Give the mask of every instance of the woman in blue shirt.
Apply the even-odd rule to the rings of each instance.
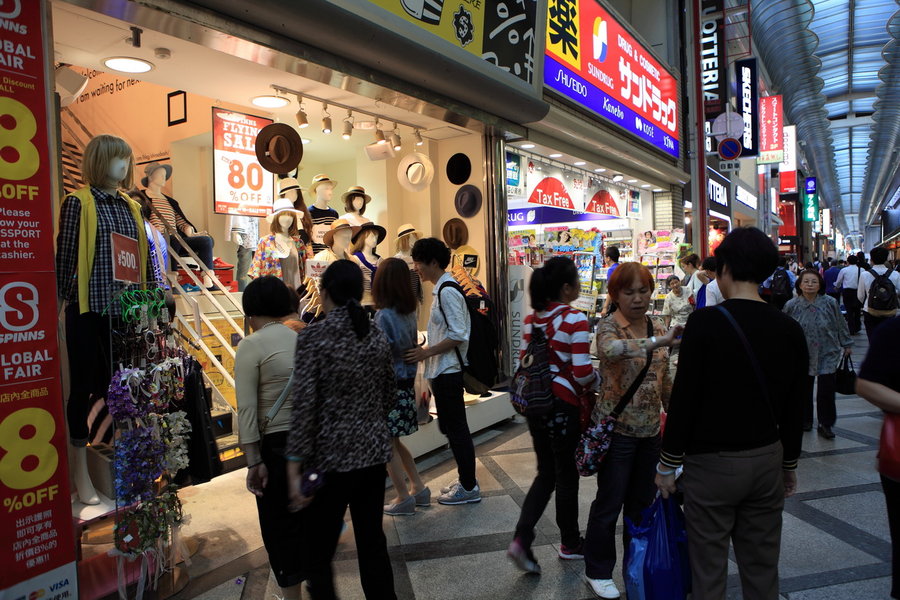
[[[391,345],[397,386],[396,406],[388,415],[388,428],[393,438],[393,457],[386,467],[397,494],[396,500],[384,506],[385,515],[414,515],[416,506],[430,506],[430,490],[421,479],[412,456],[400,439],[417,431],[417,407],[414,386],[417,364],[405,362],[404,353],[417,345],[417,320],[416,315],[417,301],[412,287],[409,269],[404,260],[390,257],[379,264],[372,285],[372,297],[378,310],[375,316],[375,323],[383,330]],[[412,490],[407,490],[404,473],[412,484]]]

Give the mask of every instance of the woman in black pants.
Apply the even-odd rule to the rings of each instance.
[[[556,494],[556,519],[562,537],[558,555],[563,560],[583,559],[582,544],[578,523],[578,475],[574,460],[575,450],[581,435],[580,414],[589,412],[592,407],[586,406],[586,387],[596,384],[598,377],[591,364],[588,320],[583,313],[569,306],[579,295],[580,287],[577,269],[571,258],[555,257],[534,272],[530,280],[529,291],[534,313],[525,318],[524,339],[526,344],[530,343],[534,328],[540,328],[547,339],[550,356],[550,370],[553,375],[554,407],[550,414],[540,417],[529,417],[528,422],[537,459],[538,473],[524,501],[514,538],[506,554],[525,572],[540,573],[541,569],[531,551],[535,528],[554,490]]]
[[[386,464],[391,458],[392,441],[386,418],[396,402],[396,384],[391,347],[384,333],[370,322],[367,311],[360,304],[363,293],[363,275],[356,263],[339,259],[331,264],[320,279],[320,294],[326,318],[307,327],[298,334],[294,366],[293,411],[287,450],[290,505],[293,510],[300,510],[304,539],[301,561],[313,600],[336,599],[331,565],[348,505],[353,523],[362,588],[368,600],[395,600],[393,576],[382,525],[386,472]]]

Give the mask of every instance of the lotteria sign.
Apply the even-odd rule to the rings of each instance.
[[[741,153],[741,157],[757,156],[759,152],[759,142],[758,137],[759,127],[757,73],[757,63],[755,58],[735,61],[737,88],[737,110],[741,114],[744,124],[743,134],[740,139],[743,149]]]
[[[618,22],[594,0],[549,0],[544,72],[544,84],[568,99],[593,112],[618,127],[674,157],[679,157],[678,102],[677,80]]]
[[[704,105],[704,113],[707,119],[713,119],[725,111],[725,104],[727,97],[727,78],[726,73],[727,63],[725,55],[726,48],[722,15],[724,11],[724,0],[702,0],[702,14],[700,54],[701,73]]]

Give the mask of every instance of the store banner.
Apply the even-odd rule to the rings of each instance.
[[[803,222],[817,222],[819,218],[819,201],[817,187],[817,181],[815,177],[807,177],[805,183],[803,198]]]
[[[271,212],[274,199],[274,175],[262,168],[257,159],[255,151],[256,136],[263,127],[272,123],[271,119],[212,107],[213,128],[213,151],[214,213],[223,214],[263,217]]]
[[[783,99],[781,95],[775,95],[759,98],[759,120],[760,124],[759,137],[759,155],[757,159],[757,164],[764,164],[781,163],[784,158],[784,150],[785,138],[783,128]]]
[[[440,0],[368,0],[372,3],[456,47],[466,51],[531,84],[534,78],[536,15],[537,17],[537,0],[519,0],[512,2],[501,0],[467,0],[459,2]]]
[[[514,153],[506,152],[506,176],[507,186],[518,187],[521,185],[522,174],[521,170],[522,156]]]
[[[757,156],[759,152],[759,113],[757,63],[756,57],[735,61],[735,67],[737,86],[737,111],[742,117],[744,124],[744,130],[740,140],[743,147],[741,157]]]
[[[734,186],[735,194],[735,199],[742,204],[753,210],[758,210],[758,198],[756,194],[741,185],[737,184]]]
[[[642,44],[594,0],[549,0],[547,16],[547,34],[544,61],[544,84],[556,92],[669,155],[679,158],[678,99],[678,86],[674,75],[665,69]]]
[[[563,169],[558,165],[535,160],[528,160],[526,172],[525,190],[528,202],[545,206],[583,212],[585,207],[585,179],[582,173]]]
[[[794,194],[798,192],[797,179],[797,141],[796,126],[790,125],[783,128],[784,139],[783,144],[783,160],[778,164],[779,176],[779,183],[780,193],[785,194]]]
[[[723,18],[724,10],[724,0],[701,0],[701,29],[699,50],[700,54],[701,75],[704,105],[704,112],[706,119],[714,119],[726,110],[725,104],[727,100],[727,67],[725,31]]]
[[[796,206],[794,202],[786,202],[778,201],[778,215],[783,223],[783,225],[779,227],[779,235],[784,236],[797,236]]]
[[[730,180],[710,167],[707,167],[707,196],[710,202],[709,210],[728,216],[731,216],[730,187],[731,187]]]
[[[625,216],[625,212],[621,207],[626,202],[627,190],[615,189],[600,182],[598,180],[590,179],[588,191],[589,198],[585,208],[585,212],[594,213],[617,218],[621,218]]]

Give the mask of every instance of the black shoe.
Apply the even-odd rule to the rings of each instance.
[[[813,426],[812,423],[804,423],[803,426],[803,430],[804,432],[808,432],[812,431]]]
[[[830,440],[835,438],[835,435],[830,426],[824,425],[819,425],[818,430],[817,428],[819,434],[826,439]]]

